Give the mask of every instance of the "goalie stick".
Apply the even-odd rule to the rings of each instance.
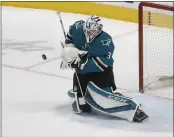
[[[57,12],[58,17],[59,15],[59,20],[61,25],[64,36],[66,39],[66,35],[65,30],[63,24],[62,19],[60,15],[60,12]],[[42,57],[45,61],[47,58],[48,57],[44,54],[42,54]],[[61,43],[62,48],[64,48],[64,46],[62,42]],[[61,67],[63,63],[62,61],[60,67]]]
[[[66,35],[65,30],[62,19],[60,13],[61,12],[57,12],[58,17],[59,15],[59,20],[61,25],[64,36],[65,40],[66,39]],[[83,95],[84,97],[82,90],[80,82],[77,74],[76,69],[75,71],[76,77],[79,84],[80,90],[83,98]],[[64,48],[64,46],[62,42],[61,43],[62,48]],[[64,62],[61,62],[60,68],[63,63]]]

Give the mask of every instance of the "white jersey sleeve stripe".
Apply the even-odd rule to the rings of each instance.
[[[109,66],[107,65],[103,62],[101,61],[99,57],[96,57],[96,58],[103,66],[107,68]]]
[[[94,59],[93,57],[92,59],[98,68],[102,71],[104,71],[104,69],[98,65],[98,64]]]

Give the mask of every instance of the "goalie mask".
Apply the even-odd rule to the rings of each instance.
[[[96,36],[102,32],[103,24],[102,26],[100,17],[96,16],[92,15],[94,16],[91,16],[91,17],[87,19],[86,23],[85,23],[83,28],[85,36],[86,36],[86,39],[87,43],[90,43]]]

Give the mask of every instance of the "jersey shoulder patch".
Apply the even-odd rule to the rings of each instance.
[[[82,26],[84,25],[82,24],[86,23],[82,20],[78,20],[80,21],[76,21],[72,26],[73,27],[77,30],[78,29]]]

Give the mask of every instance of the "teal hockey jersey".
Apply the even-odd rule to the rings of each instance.
[[[98,35],[89,43],[87,43],[85,35],[83,31],[83,26],[85,22],[81,20],[80,21],[76,21],[73,25],[71,25],[67,34],[65,42],[67,44],[71,43],[74,44],[77,49],[81,50],[88,51],[88,57],[89,55],[88,61],[83,68],[84,69],[80,69],[79,73],[84,74],[92,72],[101,72],[106,70],[108,66],[113,67],[113,61],[114,63],[113,57],[113,53],[115,48],[111,37],[109,34],[103,31]]]

